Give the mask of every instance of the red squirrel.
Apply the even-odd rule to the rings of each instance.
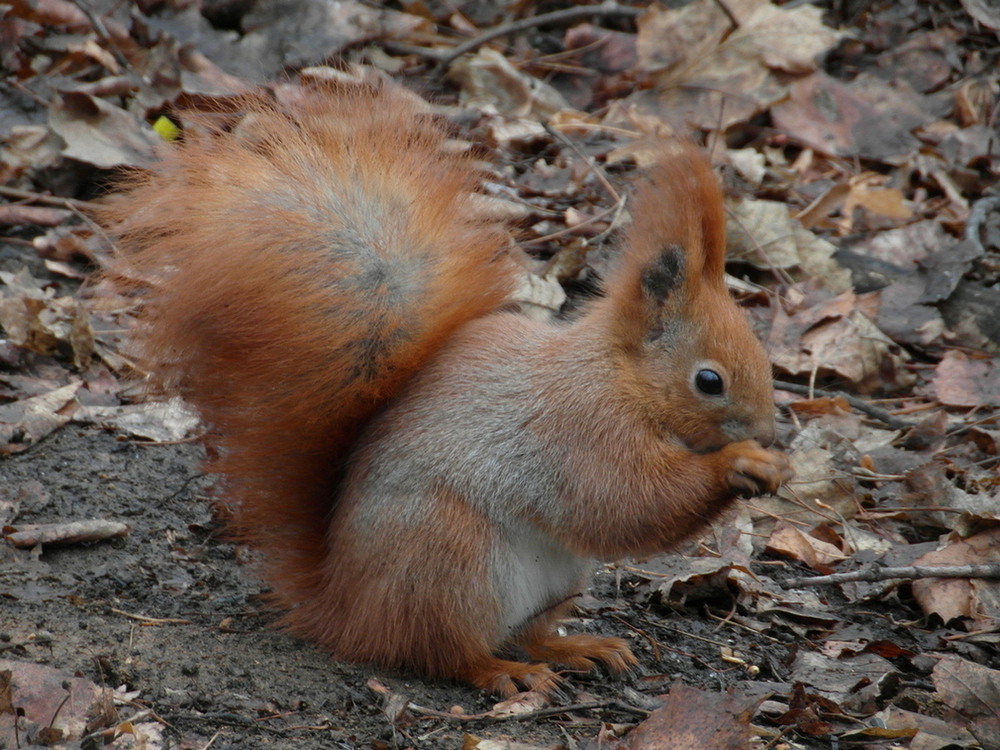
[[[603,291],[576,320],[539,322],[509,309],[507,300],[518,276],[502,227],[484,215],[474,196],[479,178],[473,159],[446,146],[447,134],[408,94],[386,85],[354,90],[331,88],[304,95],[294,108],[279,106],[260,93],[241,100],[248,117],[235,129],[192,136],[143,176],[134,177],[106,213],[123,249],[119,275],[145,279],[142,321],[135,336],[141,363],[196,406],[207,424],[223,498],[233,509],[235,533],[261,551],[264,581],[287,629],[343,659],[461,680],[507,696],[524,687],[548,692],[559,681],[552,663],[585,671],[600,662],[617,672],[637,663],[626,642],[619,638],[556,634],[555,626],[585,582],[590,561],[660,553],[705,525],[736,497],[772,492],[791,475],[786,455],[767,447],[774,438],[772,382],[767,357],[724,284],[724,215],[720,189],[705,158],[694,147],[666,144],[658,161],[638,178],[618,262]],[[501,658],[511,645],[530,661]]]

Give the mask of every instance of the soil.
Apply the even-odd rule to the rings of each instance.
[[[143,445],[110,432],[69,424],[27,452],[0,461],[0,481],[7,497],[21,493],[20,523],[99,518],[126,521],[131,533],[115,540],[61,547],[47,545],[40,556],[0,544],[0,657],[51,665],[112,687],[125,686],[166,723],[167,747],[215,748],[460,747],[466,732],[484,738],[512,738],[539,746],[595,736],[603,722],[634,723],[644,716],[637,711],[608,708],[529,720],[453,722],[396,711],[402,699],[386,702],[366,685],[373,679],[418,705],[445,712],[458,705],[468,714],[490,710],[496,700],[471,688],[341,663],[272,627],[244,549],[225,540],[211,513],[210,479],[199,473],[199,445]],[[789,649],[764,638],[720,626],[692,608],[679,612],[647,611],[640,582],[607,569],[597,572],[594,594],[581,601],[585,613],[567,624],[568,630],[614,634],[629,639],[642,664],[630,675],[567,674],[557,705],[611,699],[641,707],[645,697],[666,692],[675,680],[717,691],[735,686],[745,693],[766,690],[768,679],[777,679]],[[756,680],[720,660],[715,641],[754,655],[762,670]],[[656,661],[651,644],[629,627],[630,622],[665,645]],[[140,618],[171,619],[177,623],[145,624]],[[674,629],[709,640],[672,635]]]

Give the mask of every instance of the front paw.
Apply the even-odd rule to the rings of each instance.
[[[751,497],[775,492],[781,484],[789,480],[793,474],[789,458],[785,454],[775,450],[763,448],[757,441],[747,440],[727,445],[722,450],[726,460],[725,480],[730,490],[736,495],[742,497]]]

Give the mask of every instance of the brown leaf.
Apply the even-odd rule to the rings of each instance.
[[[66,92],[56,99],[49,111],[49,126],[67,143],[63,153],[67,156],[103,168],[123,166],[146,166],[156,158],[157,149],[162,145],[162,141],[152,128],[140,120],[133,114],[102,99],[78,92]]]
[[[74,381],[68,385],[45,394],[31,398],[0,405],[0,455],[21,452],[69,421],[70,417],[67,407],[73,402],[76,392],[81,386],[81,381]]]
[[[993,359],[971,359],[959,351],[949,351],[935,369],[933,385],[936,396],[941,403],[951,406],[968,407],[984,406],[995,407],[1000,404],[1000,368]]]
[[[1000,622],[1000,582],[981,579],[926,578],[912,582],[912,589],[914,597],[925,612],[936,614],[946,623],[957,618],[968,618],[973,620],[977,629],[996,627]],[[947,545],[941,549],[930,552],[917,559],[914,564],[921,565],[964,565],[994,563],[1000,562],[1000,528],[995,528]]]
[[[787,91],[786,75],[800,75],[816,70],[816,57],[833,46],[841,34],[822,24],[819,9],[811,6],[780,8],[763,0],[728,1],[725,8],[739,20],[735,30],[729,15],[711,0],[698,0],[677,10],[653,6],[639,19],[637,48],[640,68],[648,71],[661,92],[656,106],[668,121],[677,112],[688,125],[709,130],[724,129],[729,125],[752,116],[784,97]]]
[[[552,87],[520,71],[504,56],[492,49],[485,48],[478,51],[476,55],[461,59],[453,65],[448,75],[461,85],[461,100],[469,106],[494,107],[501,113],[513,118],[524,118],[531,115],[537,118],[546,119],[558,111],[569,108],[568,102]],[[523,124],[534,128],[539,126],[537,122],[532,121]]]
[[[662,748],[673,750],[703,750],[708,747],[714,750],[745,750],[751,738],[749,722],[762,697],[748,697],[731,692],[723,693],[712,693],[676,683],[665,698],[664,705],[653,712],[624,738],[622,746],[631,750],[658,750]]]
[[[770,332],[767,346],[773,364],[790,374],[808,376],[814,372],[847,380],[863,393],[882,388],[893,390],[912,384],[915,378],[904,367],[911,358],[875,326],[866,310],[868,300],[849,291],[839,296],[793,312],[790,319],[780,307],[775,308],[774,324]]]
[[[94,351],[94,336],[87,311],[78,298],[69,296],[54,297],[50,290],[44,290],[25,268],[14,274],[0,271],[0,280],[5,286],[0,292],[0,323],[11,341],[38,354],[71,356],[74,365],[79,371],[86,368]]]
[[[847,555],[834,544],[820,539],[796,527],[784,522],[779,522],[775,527],[767,543],[766,550],[772,553],[783,555],[802,562],[814,569],[828,571],[831,564],[846,559]]]
[[[99,726],[89,725],[89,717],[93,715],[108,716],[110,689],[99,687],[86,679],[74,676],[69,672],[55,669],[46,666],[0,659],[0,675],[10,674],[10,697],[12,705],[24,711],[20,726],[20,739],[23,746],[25,736],[35,736],[44,728],[51,726],[66,740],[79,739],[86,732],[102,728],[116,719],[116,714]],[[14,730],[15,715],[0,710],[0,747],[11,748],[17,747]]]
[[[776,127],[823,153],[838,156],[860,155],[866,158],[885,160],[904,156],[916,150],[918,142],[911,132],[930,120],[919,109],[914,92],[905,85],[892,86],[888,83],[863,74],[850,83],[843,83],[823,73],[817,73],[794,84],[787,99],[771,108]]]
[[[935,686],[943,701],[970,720],[969,730],[988,747],[993,747],[995,742],[1000,736],[1000,672],[955,656],[945,655],[933,669],[932,676]]]
[[[903,192],[896,188],[889,188],[874,186],[864,183],[852,184],[844,205],[844,213],[850,216],[853,205],[860,205],[872,212],[891,218],[902,220],[912,218],[912,211],[904,202]]]

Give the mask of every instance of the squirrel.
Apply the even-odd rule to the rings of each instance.
[[[342,659],[471,683],[504,696],[525,688],[548,692],[561,680],[555,668],[626,670],[638,662],[623,639],[555,632],[587,578],[590,561],[659,554],[704,526],[735,498],[773,492],[791,473],[786,455],[774,449],[773,386],[768,359],[724,282],[725,229],[721,190],[706,159],[695,146],[663,143],[653,166],[641,172],[629,204],[632,219],[603,292],[572,321],[540,321],[512,310],[508,298],[520,274],[503,226],[485,214],[476,191],[482,176],[473,157],[450,147],[448,131],[399,85],[323,87],[285,106],[260,93],[243,96],[241,124],[193,134],[149,170],[131,177],[104,213],[122,252],[115,275],[141,282],[141,317],[134,335],[138,365],[196,406],[208,427],[209,470],[217,473],[235,535],[260,551],[263,577],[284,628]]]

